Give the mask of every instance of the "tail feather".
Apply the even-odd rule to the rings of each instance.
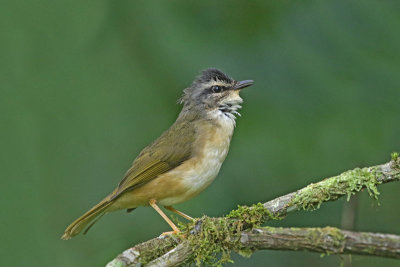
[[[91,209],[68,226],[65,231],[61,238],[65,240],[69,239],[75,236],[81,232],[88,224],[92,222],[92,223],[87,229],[84,233],[85,233],[105,214],[107,209],[113,202],[106,198]]]

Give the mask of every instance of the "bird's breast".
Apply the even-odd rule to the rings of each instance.
[[[203,151],[188,164],[187,168],[187,172],[183,175],[182,180],[185,185],[189,188],[189,193],[194,192],[200,192],[206,188],[214,180],[218,173],[220,169],[222,164],[226,157],[229,149],[229,141],[225,140],[221,141],[222,143],[217,144],[211,141],[204,145]]]
[[[182,193],[171,198],[164,199],[162,202],[163,205],[171,205],[185,201],[197,195],[211,184],[216,177],[220,169],[222,164],[226,157],[229,150],[230,141],[233,132],[233,128],[203,126],[198,128],[198,136],[194,145],[194,153],[192,157],[181,165],[170,172],[169,175],[177,177],[182,188]]]

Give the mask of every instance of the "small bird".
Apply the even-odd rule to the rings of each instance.
[[[175,213],[189,220],[194,220],[189,216],[173,208],[172,206],[190,199],[197,195],[210,185],[217,175],[228,152],[232,135],[236,124],[235,120],[243,101],[239,94],[240,90],[253,84],[253,80],[236,81],[217,69],[211,68],[203,71],[184,92],[179,101],[183,107],[177,119],[170,128],[151,144],[142,150],[126,173],[119,185],[104,199],[66,228],[61,239],[69,239],[77,235],[86,227],[85,234],[104,214],[118,210],[125,209],[129,212],[140,206],[152,206],[171,227],[173,231],[163,233],[163,235],[179,233],[179,229],[156,204],[158,204]]]

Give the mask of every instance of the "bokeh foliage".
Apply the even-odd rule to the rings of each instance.
[[[169,228],[152,209],[140,208],[129,214],[120,212],[107,215],[86,235],[67,241],[59,240],[64,228],[113,189],[139,151],[155,138],[173,122],[181,108],[174,103],[199,70],[209,67],[218,67],[237,79],[254,79],[257,84],[242,93],[245,102],[232,143],[231,150],[218,178],[209,189],[196,198],[177,207],[193,216],[226,214],[237,205],[269,200],[318,180],[358,166],[368,166],[388,161],[390,152],[400,149],[399,103],[400,99],[400,5],[398,1],[281,1],[175,1],[99,1],[95,2],[38,0],[29,2],[6,1],[0,10],[0,123],[2,211],[1,219],[0,266],[101,266],[127,247],[158,235]],[[380,207],[364,193],[360,194],[355,225],[356,230],[385,232],[399,234],[398,195],[400,184],[381,185]],[[336,256],[322,258],[312,253],[263,251],[255,253],[251,259],[235,258],[235,266],[337,266],[340,260]],[[292,214],[284,220],[268,224],[286,226],[340,226],[344,200],[324,205],[319,211]],[[353,266],[399,265],[397,261],[377,258],[353,257]]]

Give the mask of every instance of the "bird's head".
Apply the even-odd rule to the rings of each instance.
[[[218,69],[211,68],[205,70],[193,81],[192,85],[184,90],[184,94],[180,100],[180,102],[184,104],[184,109],[200,113],[219,112],[235,120],[235,114],[240,114],[236,111],[242,107],[240,105],[243,101],[239,94],[240,90],[253,84],[253,80],[236,81]]]

